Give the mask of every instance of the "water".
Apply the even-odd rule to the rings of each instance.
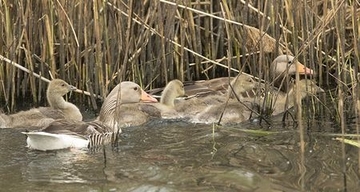
[[[148,191],[164,192],[173,191],[299,191],[342,191],[346,189],[350,191],[356,191],[360,188],[358,170],[358,148],[346,146],[346,158],[343,162],[341,143],[319,132],[325,127],[331,131],[338,128],[329,123],[312,122],[307,125],[305,162],[301,162],[298,128],[289,123],[285,126],[275,119],[270,128],[266,126],[262,127],[255,123],[248,122],[232,126],[214,127],[210,125],[196,125],[178,121],[154,121],[144,126],[125,129],[121,139],[119,151],[114,151],[108,148],[94,152],[75,150],[64,150],[49,152],[44,152],[29,150],[26,146],[25,136],[20,133],[21,129],[0,129],[0,191],[133,191],[139,192]],[[261,135],[245,131],[251,129],[260,129],[269,131],[274,133],[269,135]]]

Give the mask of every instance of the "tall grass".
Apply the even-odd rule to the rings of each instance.
[[[312,0],[302,1],[285,0],[281,1],[270,0],[234,1],[192,1],[188,0],[120,1],[75,1],[61,0],[39,1],[0,0],[0,10],[2,15],[0,28],[2,35],[0,55],[48,79],[61,78],[83,90],[87,90],[96,95],[105,96],[114,85],[123,80],[135,81],[146,88],[163,86],[170,80],[177,78],[183,81],[189,81],[201,79],[209,79],[221,76],[234,76],[241,70],[268,80],[269,63],[279,54],[284,53],[295,55],[298,60],[318,72],[317,79],[322,86],[330,86],[349,82],[341,74],[358,63],[358,54],[354,48],[357,44],[359,3],[341,0],[323,1]],[[0,65],[0,100],[9,111],[15,110],[17,99],[30,98],[36,103],[42,101],[46,85],[33,75],[22,71],[4,60]],[[75,98],[80,102],[97,109],[96,98],[78,94]],[[337,86],[347,93],[347,86]],[[320,111],[324,108],[315,108],[311,110]]]

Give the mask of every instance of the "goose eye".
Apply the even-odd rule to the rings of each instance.
[[[289,65],[293,63],[292,62],[290,59],[288,62]]]
[[[66,85],[64,84],[60,85],[64,87]]]
[[[134,90],[137,91],[138,89],[138,87],[134,87]]]

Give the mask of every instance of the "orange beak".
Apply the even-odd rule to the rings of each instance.
[[[141,90],[141,97],[140,102],[149,102],[154,103],[158,102],[158,100],[145,92],[146,91]]]
[[[313,75],[314,73],[312,69],[306,67],[302,64],[298,62],[297,65],[297,72],[298,70],[299,74],[304,75]]]

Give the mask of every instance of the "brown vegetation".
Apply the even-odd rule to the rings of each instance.
[[[33,102],[42,101],[46,85],[42,81],[32,75],[13,66],[11,62],[17,63],[27,69],[48,79],[52,77],[61,78],[82,90],[86,90],[97,95],[105,96],[114,85],[123,80],[135,81],[146,88],[162,86],[169,81],[176,78],[183,81],[187,81],[233,75],[242,70],[267,79],[267,70],[271,60],[281,53],[293,54],[303,63],[317,71],[319,76],[319,82],[323,85],[334,83],[338,84],[342,92],[347,92],[347,87],[341,83],[346,82],[348,75],[342,75],[353,66],[357,66],[353,69],[358,72],[358,30],[359,6],[355,1],[351,2],[342,0],[323,1],[311,0],[293,1],[289,0],[279,1],[275,0],[263,1],[256,0],[246,1],[213,1],[209,0],[199,1],[184,0],[110,1],[74,1],[62,0],[40,1],[0,0],[1,41],[0,52],[0,102],[8,105],[11,112],[14,108],[16,99],[32,97]],[[94,98],[78,94],[79,101],[96,107]]]

